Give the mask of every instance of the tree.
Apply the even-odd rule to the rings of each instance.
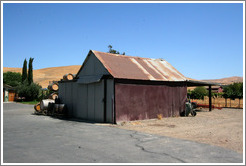
[[[112,50],[112,45],[110,45],[108,47],[109,49],[108,53],[119,54],[120,54],[120,52],[113,49]],[[123,52],[122,55],[125,55],[125,52]]]
[[[31,101],[36,100],[38,99],[41,88],[42,87],[38,84],[31,82],[33,83],[29,84],[28,80],[25,80],[23,83],[17,86],[17,92],[19,97],[25,97],[26,102],[27,101]]]
[[[27,63],[26,58],[23,63],[22,74],[22,84],[27,78]]]
[[[28,80],[29,86],[32,82],[33,84],[33,66],[32,65],[34,58],[30,58],[29,61],[28,75]]]
[[[223,96],[227,102],[227,98],[231,98],[229,99],[232,100],[230,99],[235,100],[235,98],[239,98],[239,106],[240,104],[240,99],[243,98],[243,83],[234,83],[223,87]]]
[[[203,97],[208,95],[208,90],[204,87],[197,87],[192,91],[191,92],[191,98],[194,99],[203,99],[205,98]]]
[[[235,83],[228,85],[223,88],[223,93],[224,91],[223,97],[225,98],[229,98],[233,100],[236,98],[240,98],[239,99],[243,98],[243,83]]]
[[[189,99],[193,99],[192,92],[189,88],[187,92],[187,98]]]
[[[22,81],[22,77],[20,73],[14,72],[7,72],[3,73],[3,83],[6,84],[11,85],[9,86],[15,87],[19,85]]]

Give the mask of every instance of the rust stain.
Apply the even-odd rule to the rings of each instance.
[[[181,112],[185,109],[185,103],[187,92],[186,86],[177,87],[173,87],[162,85],[163,86],[149,85],[122,84],[116,83],[115,92],[115,101],[116,117],[116,121],[126,121],[137,120],[157,118],[157,114],[162,114],[163,117],[179,116]]]
[[[92,51],[95,55],[102,63],[104,66],[114,78],[133,79],[146,80],[167,81],[186,81],[187,79],[170,64],[167,61],[158,59],[143,58],[131,56],[107,53],[96,51]]]
[[[131,61],[137,65],[137,67],[139,67],[143,72],[144,73],[147,75],[150,80],[156,80],[144,67],[137,62],[134,58],[130,58]]]

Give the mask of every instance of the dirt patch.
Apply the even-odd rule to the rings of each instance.
[[[160,135],[189,140],[195,141],[208,144],[219,146],[233,150],[243,154],[243,109],[229,109],[225,108],[221,110],[215,109],[210,112],[208,110],[204,109],[198,112],[197,111],[197,116],[193,117],[192,116],[186,117],[174,117],[158,119],[143,120],[139,121],[123,122],[119,124],[114,126],[119,128],[138,131],[147,133]]]

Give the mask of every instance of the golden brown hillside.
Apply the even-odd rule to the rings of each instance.
[[[34,82],[39,83],[42,87],[43,88],[47,88],[48,84],[49,86],[49,81],[58,81],[64,77],[62,76],[69,73],[73,74],[77,74],[78,70],[80,69],[81,65],[72,65],[74,66],[69,66],[55,67],[39,69],[37,70],[33,70],[33,76]],[[17,72],[21,73],[22,72],[22,68],[17,68],[3,67],[3,72],[11,71],[12,72]]]
[[[49,86],[49,81],[58,81],[64,77],[62,76],[69,73],[73,74],[77,74],[77,73],[81,66],[79,65],[75,65],[71,66],[67,66],[57,67],[45,68],[36,70],[35,69],[33,73],[34,77],[34,82],[39,83],[43,88],[47,88],[48,84]],[[230,84],[234,82],[243,82],[243,77],[229,77],[227,78],[217,79],[205,80],[201,80],[204,81],[217,83],[226,84]],[[3,67],[3,72],[11,71],[12,72],[22,72],[22,68],[15,68],[7,67]],[[189,79],[194,80],[194,79],[189,78]]]
[[[231,84],[235,82],[243,82],[243,77],[233,76],[235,77],[230,77],[218,79],[205,80],[201,80],[204,81],[211,82],[224,84],[228,85],[226,84]]]

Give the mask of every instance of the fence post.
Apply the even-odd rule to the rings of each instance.
[[[209,85],[209,111],[212,111],[212,104],[211,95],[212,97],[211,90],[211,85]]]

